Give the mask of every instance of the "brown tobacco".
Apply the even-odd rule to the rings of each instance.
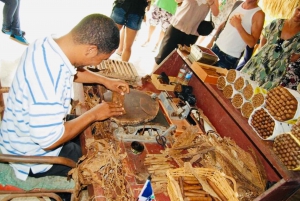
[[[236,79],[234,83],[234,86],[235,90],[239,91],[243,89],[245,85],[245,79],[242,77],[240,77]]]
[[[223,90],[226,85],[226,78],[224,76],[220,76],[219,78],[218,76],[217,83],[217,87],[219,90]]]
[[[285,88],[281,86],[278,86],[268,92],[266,98],[266,107],[269,112],[274,118],[275,119],[279,121],[286,121],[292,119],[295,115],[298,106],[298,102],[294,96]]]
[[[293,126],[291,130],[291,132],[298,140],[299,142],[300,140],[300,120],[297,120],[297,121]]]
[[[264,95],[262,93],[258,93],[254,95],[251,100],[252,103],[254,108],[258,108],[258,107],[262,106],[265,100]]]
[[[236,70],[232,69],[230,69],[227,74],[226,77],[227,82],[232,83],[235,81],[237,75]]]
[[[225,86],[223,90],[223,94],[225,98],[230,99],[232,97],[233,93],[233,88],[231,84],[229,84]]]
[[[244,87],[243,92],[244,97],[246,100],[250,100],[253,95],[254,91],[252,85],[250,84],[248,84]]]
[[[256,110],[254,114],[252,115],[251,124],[259,135],[264,139],[266,139],[272,135],[275,126],[275,122],[269,114],[263,109],[258,109],[260,110]]]
[[[281,134],[275,138],[273,148],[273,149],[277,156],[278,155],[283,164],[290,170],[292,170],[300,166],[300,153],[299,155],[300,149],[300,145],[294,140],[290,134]]]
[[[234,95],[231,101],[232,103],[235,108],[240,108],[242,106],[243,102],[243,96],[239,93],[238,93]]]
[[[243,103],[243,104],[241,108],[241,112],[244,117],[249,118],[254,109],[254,108],[251,102],[247,102]]]

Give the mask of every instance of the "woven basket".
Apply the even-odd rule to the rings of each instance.
[[[206,180],[210,180],[216,186],[226,199],[228,201],[238,201],[238,194],[236,188],[236,183],[234,179],[215,169],[207,168],[193,168],[190,163],[184,163],[185,168],[170,169],[167,171],[168,183],[167,188],[169,196],[172,201],[184,201],[183,196],[181,192],[179,184],[177,181],[180,176],[189,177],[196,177],[199,182],[202,186],[203,190],[205,191],[217,200],[222,200],[212,188]],[[233,185],[232,189],[227,180],[230,180]]]

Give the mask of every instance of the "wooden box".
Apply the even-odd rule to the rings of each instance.
[[[189,55],[188,54],[188,58],[192,63],[196,61],[199,62],[207,64],[212,65],[218,61],[219,59],[218,57],[211,49],[204,47],[199,46],[194,44],[194,45],[191,46],[191,51]]]
[[[227,69],[222,68],[213,66],[198,62],[193,62],[191,67],[193,71],[202,81],[207,83],[216,85],[219,76],[226,76],[227,72]]]
[[[174,82],[172,83],[175,83],[173,85],[169,84],[163,84],[159,81],[158,76],[160,75],[156,74],[152,74],[151,77],[152,82],[156,89],[160,90],[173,91],[174,91],[175,85],[176,77],[173,77],[169,76],[170,83]]]

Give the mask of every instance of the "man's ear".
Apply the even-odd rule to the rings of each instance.
[[[85,55],[89,57],[93,57],[97,55],[98,53],[98,51],[97,46],[93,45],[88,45],[90,46],[87,46],[85,53]]]

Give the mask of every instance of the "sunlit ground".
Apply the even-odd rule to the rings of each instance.
[[[113,4],[113,0],[26,0],[22,0],[20,8],[20,18],[22,30],[26,31],[26,38],[29,43],[34,41],[36,39],[52,34],[62,35],[68,32],[84,17],[89,14],[96,13],[101,13],[110,16]],[[0,33],[0,77],[2,78],[8,75],[12,76],[14,70],[19,58],[20,58],[26,47],[10,39],[8,35]],[[154,57],[156,53],[152,52],[151,46],[147,47],[141,47],[142,42],[146,39],[147,25],[143,23],[142,28],[139,32],[133,47],[132,56],[129,62],[133,63],[140,75],[144,75],[151,72],[154,62]],[[2,26],[2,12],[4,3],[0,2],[0,22]],[[115,55],[113,55],[112,59],[116,59]]]

